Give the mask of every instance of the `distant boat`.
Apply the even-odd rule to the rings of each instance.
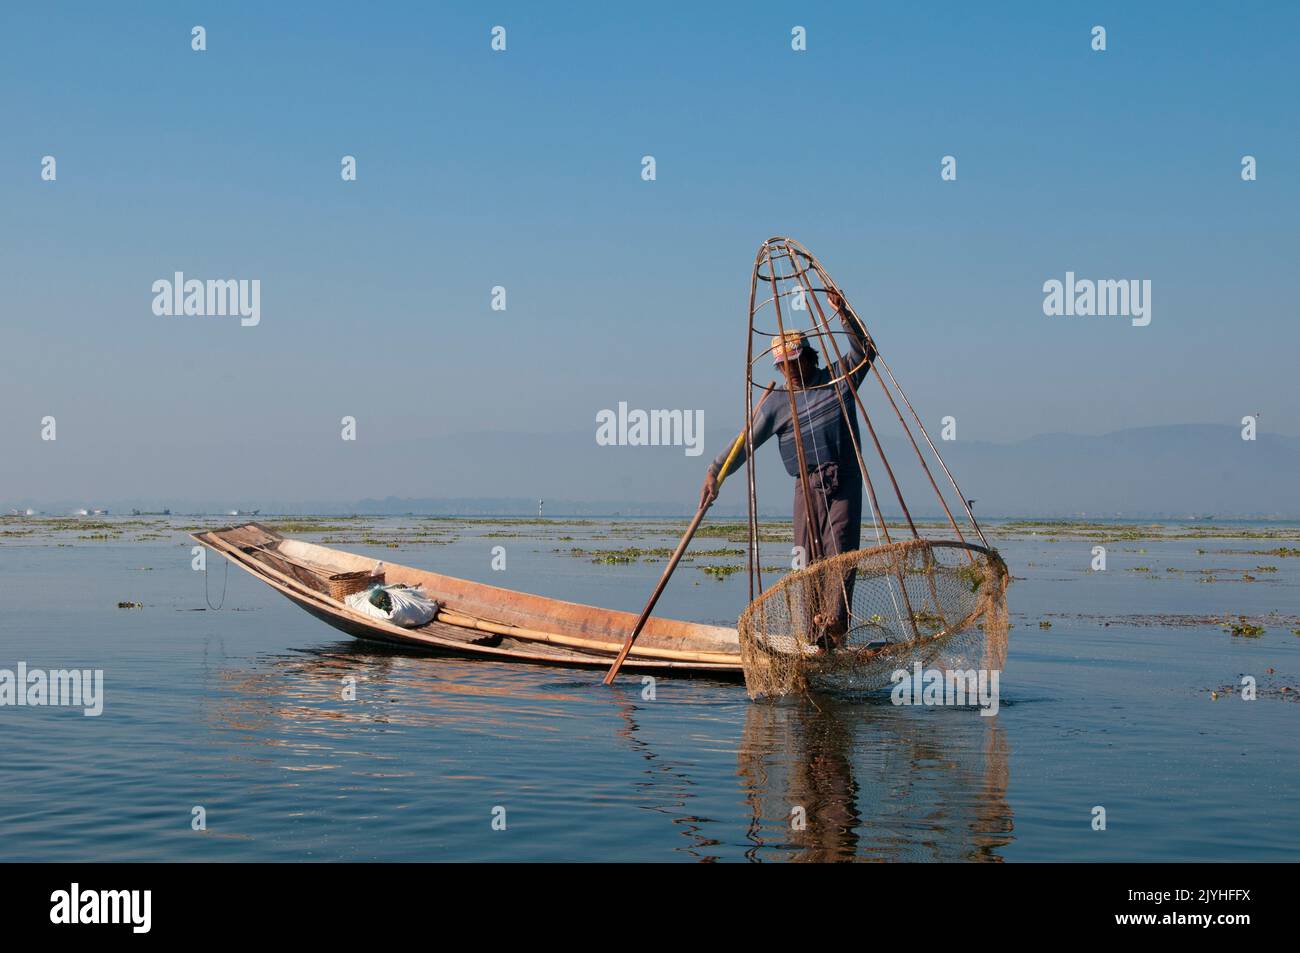
[[[248,511],[236,510],[228,511],[228,516],[255,516],[259,514],[261,510],[257,509]]]

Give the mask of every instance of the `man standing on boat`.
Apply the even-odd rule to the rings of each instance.
[[[863,484],[855,447],[860,444],[854,393],[866,376],[877,354],[873,344],[836,291],[828,291],[827,298],[848,335],[849,346],[832,368],[821,367],[817,348],[809,345],[800,331],[789,331],[772,339],[772,357],[794,395],[807,478],[809,513],[799,481],[800,465],[789,395],[773,395],[756,411],[751,432],[755,450],[775,434],[786,470],[796,480],[793,513],[795,543],[810,560],[815,554],[823,558],[859,549]],[[824,648],[836,647],[847,630],[854,575],[850,572],[843,581],[843,590],[827,614],[819,618]],[[701,491],[701,508],[717,498],[718,479],[731,447],[730,442],[710,465]],[[745,463],[746,449],[743,442],[726,475],[733,473]]]

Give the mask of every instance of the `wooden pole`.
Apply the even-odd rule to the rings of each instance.
[[[712,503],[708,501],[698,509],[675,550],[634,627],[625,640],[619,653],[603,680],[605,686],[611,685],[641,632],[678,564]],[[720,490],[729,469],[743,445],[751,427],[747,426],[735,440],[718,476],[716,487]],[[774,382],[766,391],[754,410],[755,416],[775,387]]]

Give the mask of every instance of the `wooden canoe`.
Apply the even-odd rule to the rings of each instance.
[[[637,619],[637,615],[513,591],[384,561],[386,582],[420,586],[443,606],[435,620],[417,628],[405,628],[360,614],[329,595],[329,575],[371,569],[376,559],[284,537],[257,522],[192,534],[193,538],[266,583],[317,618],[356,638],[406,646],[435,653],[554,665],[605,668],[611,663]],[[653,617],[647,623],[624,667],[639,671],[672,674],[706,674],[733,678],[742,674],[737,631],[731,628]]]

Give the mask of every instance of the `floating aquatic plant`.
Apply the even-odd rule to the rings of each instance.
[[[1246,616],[1241,616],[1237,622],[1225,621],[1222,626],[1229,631],[1235,637],[1257,638],[1263,635],[1266,631],[1263,626],[1249,622]]]

